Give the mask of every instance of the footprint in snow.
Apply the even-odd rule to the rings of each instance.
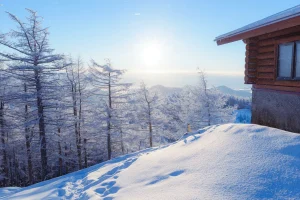
[[[178,170],[176,171],[170,173],[170,174],[162,176],[157,176],[156,179],[148,183],[147,185],[152,185],[167,179],[171,177],[175,177],[180,175],[184,173],[184,170]]]

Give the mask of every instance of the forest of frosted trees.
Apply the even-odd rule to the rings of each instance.
[[[48,29],[43,27],[41,23],[42,19],[38,16],[36,12],[28,9],[29,16],[24,22],[12,14],[8,13],[16,28],[8,33],[0,33],[0,162],[0,186],[25,186],[82,169],[118,156],[150,147],[157,146],[172,142],[181,137],[187,130],[187,123],[195,130],[206,126],[233,121],[235,107],[234,103],[228,104],[228,98],[213,88],[208,88],[205,73],[199,72],[199,85],[185,87],[180,91],[169,95],[149,89],[145,83],[136,86],[122,81],[122,77],[126,71],[118,69],[108,60],[101,64],[94,60],[85,63],[81,58],[73,58],[59,54],[48,43]]]

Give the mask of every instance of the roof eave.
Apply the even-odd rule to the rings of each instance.
[[[217,38],[215,41],[217,42],[217,45],[221,45],[233,42],[240,40],[246,39],[269,33],[292,27],[299,25],[300,25],[300,16],[296,16],[296,17],[291,18],[274,23],[264,26],[250,30],[240,33],[231,35],[226,37]]]

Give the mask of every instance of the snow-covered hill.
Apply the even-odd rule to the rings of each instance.
[[[148,149],[140,152],[128,155],[67,175],[27,187],[10,193],[1,199],[112,199],[137,200],[146,199],[257,199],[263,198],[272,199],[300,199],[300,135],[271,128],[256,125],[228,124],[227,125],[213,126],[186,135],[179,141],[170,145],[159,148]]]

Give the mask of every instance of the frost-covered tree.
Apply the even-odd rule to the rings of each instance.
[[[183,92],[184,104],[184,109],[187,114],[185,118],[187,124],[191,124],[192,128],[199,128],[216,124],[224,123],[233,121],[235,107],[230,106],[226,105],[228,98],[217,90],[217,89],[213,87],[209,88],[205,73],[201,71],[199,73],[199,81],[197,85],[184,88]]]
[[[108,159],[112,159],[112,136],[116,136],[120,135],[120,127],[123,122],[123,117],[121,114],[120,109],[123,109],[121,105],[125,103],[128,96],[128,90],[132,84],[128,83],[122,83],[121,79],[125,72],[124,70],[114,69],[109,61],[104,65],[100,65],[93,60],[92,61],[89,70],[92,83],[94,87],[94,94],[98,97],[100,101],[99,105],[101,108],[99,114],[101,115],[100,120],[105,122],[104,126],[104,130],[107,140],[107,153]]]
[[[204,125],[206,125],[211,126],[209,125],[224,123],[232,121],[233,116],[234,118],[234,113],[235,107],[227,106],[226,105],[227,101],[227,97],[223,94],[219,92],[220,91],[213,87],[212,88],[208,88],[208,84],[205,73],[203,71],[199,71],[199,84],[196,88],[197,91],[194,90],[197,96],[199,94],[199,100],[202,104],[202,107],[200,111],[200,115],[201,117],[200,122],[204,123]]]
[[[157,94],[157,93],[150,91],[149,89],[143,81],[140,86],[140,88],[137,93],[137,112],[138,122],[142,127],[146,127],[146,129],[148,133],[149,146],[153,148],[153,131],[154,127],[158,127],[160,121],[158,115],[159,117],[159,98]]]
[[[83,140],[82,136],[83,114],[83,101],[85,89],[86,85],[85,70],[83,67],[83,63],[80,57],[78,57],[75,61],[71,61],[72,64],[66,68],[66,72],[70,90],[72,105],[73,115],[73,119],[74,129],[76,141],[76,145],[78,168],[82,169],[83,158],[82,153]],[[86,158],[83,159],[86,160]]]
[[[163,106],[161,107],[161,111],[162,111],[166,119],[167,123],[164,124],[164,127],[168,130],[169,134],[169,140],[173,138],[173,140],[175,140],[179,138],[182,134],[186,132],[188,122],[189,123],[190,123],[188,119],[189,119],[191,112],[189,110],[189,106],[190,106],[189,102],[190,99],[184,96],[186,88],[185,90],[185,87],[181,92],[175,93],[172,94],[165,97],[163,101]]]
[[[119,155],[166,143],[173,142],[186,132],[187,124],[191,124],[193,129],[201,127],[231,121],[234,101],[230,101],[215,89],[209,87],[204,73],[199,73],[199,84],[195,86],[190,86],[171,94],[154,90],[143,83],[135,90],[131,89],[131,84],[121,81],[125,71],[113,68],[110,62],[102,66],[92,60],[88,69],[81,59],[68,59],[61,55],[55,54],[48,42],[48,30],[41,25],[42,19],[33,11],[28,9],[29,15],[25,23],[18,19],[15,15],[8,13],[13,22],[17,24],[17,28],[6,34],[0,34],[0,90],[0,186],[25,186],[51,178],[63,175],[98,163]]]
[[[49,101],[52,97],[50,96],[55,89],[53,88],[55,81],[53,74],[62,69],[64,65],[59,65],[58,62],[63,59],[63,55],[54,54],[48,43],[48,37],[49,33],[47,28],[43,28],[41,22],[42,20],[35,11],[28,9],[29,15],[26,23],[23,22],[13,14],[9,13],[8,14],[13,21],[17,24],[17,29],[11,31],[11,32],[0,35],[0,45],[8,50],[6,51],[1,51],[0,54],[3,58],[11,62],[8,66],[7,72],[13,75],[24,83],[24,92],[33,94],[36,102],[36,120],[38,124],[38,129],[40,144],[41,168],[41,175],[42,179],[46,178],[48,170],[46,131],[45,110]]]

